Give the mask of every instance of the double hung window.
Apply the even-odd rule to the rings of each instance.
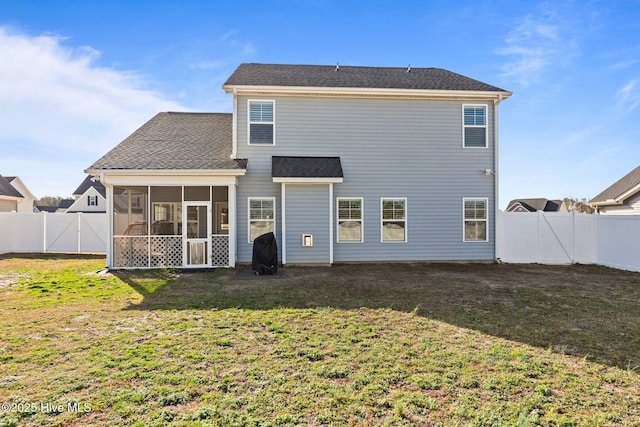
[[[275,198],[269,197],[271,198],[248,198],[249,221],[248,228],[249,232],[248,239],[249,243],[253,242],[260,235],[270,232],[275,232]]]
[[[483,148],[487,147],[487,109],[486,105],[463,105],[463,144],[465,148]]]
[[[363,198],[338,198],[337,201],[338,214],[337,241],[340,242],[363,242],[363,213],[362,209],[363,203]]]
[[[275,101],[269,100],[248,100],[249,116],[249,145],[275,145],[275,140],[274,130],[275,122]]]
[[[467,198],[463,199],[464,223],[464,242],[484,242],[488,241],[488,223],[487,219],[488,215],[488,199],[484,198]]]
[[[407,233],[406,198],[383,198],[381,201],[381,242],[407,242]]]

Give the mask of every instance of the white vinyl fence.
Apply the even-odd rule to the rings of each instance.
[[[106,253],[108,228],[106,213],[73,213],[53,214],[44,212],[40,213],[0,213],[0,253],[14,252],[19,253],[47,253],[51,252],[66,253]]]
[[[627,270],[640,271],[640,215],[595,215],[571,213],[543,212],[539,211],[532,213],[500,213],[497,226],[498,244],[498,258],[503,262],[514,263],[568,264],[573,263],[598,264]]]

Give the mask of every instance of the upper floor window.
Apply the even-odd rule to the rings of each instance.
[[[98,206],[98,196],[96,195],[88,195],[88,206]]]
[[[274,131],[275,117],[274,113],[275,107],[275,101],[271,100],[249,100],[249,144],[254,145],[275,145]]]
[[[483,148],[487,147],[487,124],[486,115],[487,109],[486,105],[463,105],[463,143],[464,147],[479,148]]]

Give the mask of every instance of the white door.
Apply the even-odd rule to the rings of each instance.
[[[183,213],[183,257],[185,267],[205,267],[211,265],[211,255],[210,251],[211,243],[211,231],[212,225],[211,216],[211,206],[210,202],[184,202]]]

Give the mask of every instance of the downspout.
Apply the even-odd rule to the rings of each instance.
[[[499,193],[499,149],[498,126],[498,106],[502,99],[502,94],[499,94],[497,99],[494,102],[494,187],[495,195],[494,193],[495,208],[494,219],[495,229],[494,231],[495,249],[494,257],[497,262],[500,262],[500,238],[499,234],[500,226]]]

